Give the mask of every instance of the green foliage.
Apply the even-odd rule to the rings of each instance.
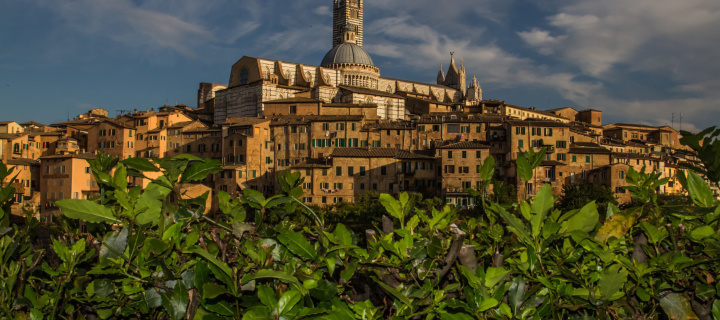
[[[297,173],[285,172],[280,175],[281,194],[269,196],[247,188],[237,200],[220,191],[214,198],[219,211],[204,216],[209,193],[190,199],[180,193],[184,183],[202,180],[219,169],[219,163],[190,156],[154,160],[131,159],[122,161],[101,155],[91,166],[103,193],[98,199],[57,202],[66,215],[54,229],[58,233],[44,244],[37,238],[39,223],[28,217],[25,226],[0,230],[0,318],[39,319],[76,319],[90,316],[103,319],[622,319],[642,315],[647,318],[690,319],[720,315],[720,297],[716,278],[720,271],[720,233],[720,207],[699,175],[690,174],[683,180],[690,197],[664,203],[658,201],[656,190],[663,182],[655,173],[628,172],[629,189],[639,205],[620,210],[610,201],[598,211],[600,201],[587,199],[570,207],[553,197],[550,185],[543,186],[533,199],[513,205],[496,201],[509,192],[491,179],[495,161],[486,160],[481,169],[484,181],[477,195],[483,199],[484,215],[464,216],[435,200],[402,193],[397,197],[369,193],[356,204],[340,204],[324,212],[300,204],[302,178]],[[528,154],[517,163],[521,178],[529,178],[542,159],[542,152]],[[128,177],[145,177],[149,171],[161,175],[142,189],[128,184]],[[75,232],[79,220],[86,224],[92,235]],[[387,215],[392,226],[379,227],[382,216]],[[484,192],[493,183],[494,198]],[[0,176],[12,173],[1,165]]]
[[[680,140],[682,144],[689,147],[695,152],[704,166],[698,166],[690,164],[683,164],[687,167],[698,173],[708,177],[709,180],[715,183],[720,183],[720,143],[717,139],[720,135],[720,130],[715,127],[711,127],[697,134],[693,134],[686,131],[681,131],[682,137]]]
[[[603,186],[584,184],[565,184],[563,187],[563,191],[561,197],[559,198],[558,209],[564,212],[581,208],[591,201],[595,201],[600,212],[603,213],[607,212],[608,205],[611,204],[617,206],[617,202],[614,197],[613,191],[607,187]]]

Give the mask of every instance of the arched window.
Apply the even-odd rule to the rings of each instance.
[[[239,83],[240,85],[244,85],[248,83],[249,79],[249,72],[248,68],[244,67],[243,67],[240,72],[239,77]]]

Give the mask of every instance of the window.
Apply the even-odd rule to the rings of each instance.
[[[322,174],[323,176],[327,176],[328,172],[327,169],[322,169]]]
[[[440,125],[433,125],[432,127],[432,131],[438,132],[439,130],[440,132]]]
[[[624,187],[616,187],[615,189],[615,193],[625,193],[625,191]]]
[[[453,157],[453,153],[452,151],[448,151],[447,154],[448,159],[452,159]]]
[[[524,142],[521,138],[519,141],[518,139],[518,146],[519,148],[523,148],[524,146]]]
[[[528,196],[529,195],[533,195],[534,193],[533,183],[527,183],[527,188],[526,188]]]
[[[304,197],[303,200],[303,202],[308,203],[312,203],[312,197]]]
[[[322,203],[327,203],[327,197],[325,196],[323,196],[321,200]]]
[[[345,130],[345,124],[343,123],[336,123],[336,130],[340,131],[341,130]]]
[[[336,176],[342,176],[342,167],[338,166],[336,168]]]
[[[377,183],[373,183],[372,185],[372,189],[375,190],[377,190]]]
[[[586,163],[590,163],[591,161],[591,156],[586,156]]]
[[[303,184],[303,189],[312,189],[312,183],[308,182],[304,183]]]
[[[385,166],[381,166],[381,175],[386,175],[387,173],[387,167]]]
[[[242,177],[242,171],[238,171],[238,178],[241,179]]]
[[[327,131],[329,130],[329,123],[323,123],[322,126],[322,130]]]
[[[341,190],[343,189],[343,183],[334,183],[334,189]]]
[[[363,190],[365,189],[365,183],[360,183],[360,189]]]
[[[242,68],[239,74],[239,84],[242,85],[248,84],[249,78],[249,72],[248,68],[244,68],[246,67]]]
[[[290,107],[290,114],[297,114],[297,106],[293,105],[291,106]]]
[[[464,149],[461,153],[463,159],[467,158],[467,151],[464,151]]]
[[[455,171],[455,166],[453,165],[446,165],[445,168],[445,173],[454,173]]]
[[[353,176],[354,174],[354,167],[350,166],[348,168],[348,176]]]
[[[360,176],[365,176],[366,168],[363,166],[362,165],[359,169]]]
[[[625,175],[624,171],[619,171],[618,174],[620,179],[625,179]]]
[[[302,150],[306,150],[306,144],[304,143],[300,143],[299,145],[299,149]]]
[[[60,167],[62,168],[60,169],[61,173],[65,173],[66,172],[66,168],[64,165]]]

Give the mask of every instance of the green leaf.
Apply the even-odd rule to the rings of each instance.
[[[684,295],[677,293],[670,293],[659,300],[660,305],[667,315],[669,319],[674,320],[697,320],[698,318],[694,312],[688,299]]]
[[[163,205],[163,200],[170,194],[171,190],[154,182],[148,185],[140,196],[135,206],[136,213],[139,213],[135,218],[137,223],[141,225],[149,224],[156,225],[160,217]]]
[[[30,312],[30,320],[43,320],[44,318],[43,314],[40,310],[33,308]]]
[[[278,314],[281,316],[285,315],[300,301],[302,297],[301,293],[295,290],[287,290],[281,297],[278,302]]]
[[[185,183],[205,179],[208,175],[217,173],[221,171],[222,162],[218,160],[207,159],[209,160],[199,161],[193,162],[190,166],[185,169],[180,180],[181,183]]]
[[[163,294],[161,295],[163,307],[173,320],[180,320],[184,318],[186,314],[187,308],[189,301],[189,296],[187,290],[182,283],[183,282],[178,281],[173,290],[171,295],[169,294]]]
[[[720,320],[720,299],[716,299],[713,304],[712,307],[712,314],[715,320]]]
[[[113,224],[122,222],[114,216],[110,208],[101,205],[89,200],[69,199],[64,200],[56,201],[55,205],[61,209],[64,215],[70,218],[77,219],[87,222],[96,223],[109,223]]]
[[[317,252],[310,242],[300,233],[295,232],[291,230],[283,232],[277,237],[279,241],[285,245],[290,251],[299,256],[305,259],[311,260],[315,260],[317,257]]]
[[[234,222],[233,225],[233,234],[236,238],[241,239],[242,239],[244,233],[250,231],[254,228],[251,224],[239,222]]]
[[[379,196],[379,200],[384,207],[387,211],[389,213],[394,217],[400,220],[404,219],[404,213],[401,206],[400,202],[388,194],[382,194]]]
[[[323,301],[327,301],[331,299],[337,295],[338,291],[338,287],[333,283],[326,280],[322,279],[318,281],[316,288],[310,290],[311,296],[321,302]]]
[[[492,267],[488,267],[487,271],[485,272],[484,285],[487,288],[492,288],[499,283],[505,280],[510,273],[511,272],[501,267],[500,268]]]
[[[99,256],[101,263],[106,261],[109,259],[116,259],[120,257],[117,253],[122,254],[125,250],[127,246],[128,240],[129,230],[126,225],[120,232],[110,233],[106,234],[103,241],[103,244],[100,249]]]
[[[699,176],[693,171],[689,171],[687,176],[688,190],[690,196],[695,204],[702,207],[711,207],[715,204],[713,193],[709,185]]]
[[[508,301],[512,308],[513,312],[517,314],[523,304],[524,300],[524,296],[526,291],[526,285],[524,279],[521,277],[515,277],[508,290]]]
[[[335,236],[338,240],[340,245],[352,245],[353,243],[352,239],[352,235],[348,229],[341,223],[339,223],[336,227],[334,231]]]
[[[118,164],[116,167],[114,174],[113,181],[114,186],[118,189],[122,190],[126,190],[128,185],[127,176],[127,172],[125,166]]]
[[[397,290],[386,284],[376,278],[373,277],[377,284],[381,286],[384,290],[402,302],[405,306],[410,307],[412,306],[412,303],[408,297],[407,297]]]
[[[160,170],[153,164],[147,159],[143,158],[130,158],[120,162],[124,164],[128,167],[143,172],[159,172]]]
[[[203,293],[202,294],[204,299],[213,299],[219,296],[228,292],[225,287],[217,285],[213,283],[206,283],[202,285],[203,289]]]
[[[526,182],[531,180],[533,176],[533,169],[530,164],[527,158],[521,156],[517,158],[516,162],[517,172],[520,179]]]
[[[258,286],[258,297],[262,303],[266,306],[271,310],[276,310],[278,306],[278,299],[276,298],[275,291],[271,288],[267,286]]]
[[[291,285],[303,294],[307,293],[307,291],[298,280],[297,278],[293,276],[281,271],[277,271],[266,269],[261,269],[256,272],[255,275],[251,276],[243,277],[243,283],[246,283],[252,280],[261,279],[267,279],[267,278],[280,280]]]
[[[567,221],[563,222],[560,231],[564,233],[566,232],[571,233],[569,232],[579,231],[589,233],[595,229],[595,227],[599,220],[599,216],[595,202],[593,201],[586,205],[579,211],[569,219]]]
[[[692,231],[690,235],[692,239],[698,241],[716,234],[716,231],[712,228],[714,227],[708,226],[707,225],[695,229]]]
[[[508,224],[507,228],[509,230],[517,235],[519,240],[524,243],[529,245],[533,244],[533,240],[528,233],[526,226],[516,217],[508,212],[497,203],[492,203],[490,209],[490,210],[498,215],[505,220]]]
[[[486,299],[482,301],[478,307],[478,311],[483,312],[498,305],[499,302],[495,299],[493,298],[489,298],[491,299]]]
[[[552,188],[550,184],[544,184],[535,197],[532,203],[532,211],[534,214],[530,220],[532,229],[532,235],[535,239],[539,235],[542,228],[543,223],[548,212],[553,208],[554,204],[554,198],[552,192]]]
[[[462,313],[440,313],[439,315],[441,320],[471,320],[476,319],[469,315]]]
[[[231,270],[226,263],[220,261],[213,256],[205,250],[199,247],[195,246],[183,251],[185,253],[193,253],[197,254],[201,256],[216,266],[228,277],[232,278],[233,274]]]
[[[709,301],[716,296],[716,289],[714,286],[705,284],[701,284],[696,287],[695,292],[695,296],[700,299],[704,301]]]
[[[480,173],[481,173],[481,179],[484,181],[488,181],[492,180],[494,174],[494,170],[496,165],[496,161],[492,155],[489,155],[485,160],[482,165]]]
[[[615,214],[609,220],[608,219],[598,231],[595,237],[596,241],[604,242],[613,237],[621,240],[634,224],[637,218],[634,208],[630,210]]]
[[[614,264],[605,270],[601,273],[598,285],[600,294],[603,298],[607,300],[611,300],[616,293],[621,290],[627,281],[628,271],[620,266],[619,264]]]

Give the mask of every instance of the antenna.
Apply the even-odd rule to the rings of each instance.
[[[672,126],[671,126],[674,130],[674,123],[675,113],[672,113]]]
[[[680,124],[680,129],[682,132],[682,123],[683,115],[684,114],[680,113],[680,118],[679,116]]]

